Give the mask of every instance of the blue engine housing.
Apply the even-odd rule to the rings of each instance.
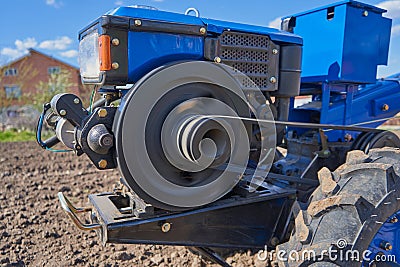
[[[302,38],[294,34],[270,28],[227,22],[156,10],[131,7],[119,7],[102,16],[79,34],[80,41],[89,33],[96,31],[101,35],[106,34],[112,38],[117,37],[122,41],[119,47],[111,47],[111,56],[113,61],[117,60],[120,66],[119,70],[111,70],[106,72],[106,85],[124,85],[128,83],[134,83],[150,71],[158,67],[175,61],[190,60],[212,60],[210,53],[214,56],[221,56],[222,62],[229,65],[228,61],[224,62],[218,42],[214,43],[210,51],[210,43],[207,39],[217,38],[226,31],[267,37],[275,45],[297,45],[301,48]],[[301,49],[297,56],[300,61]],[[274,86],[271,91],[278,90]],[[242,61],[247,60],[243,57]]]

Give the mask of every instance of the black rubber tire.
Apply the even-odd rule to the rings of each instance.
[[[318,173],[320,185],[311,196],[306,207],[302,207],[301,203],[296,203],[293,208],[293,214],[295,218],[295,226],[288,242],[282,244],[277,247],[277,254],[285,257],[294,250],[299,256],[306,250],[313,250],[318,256],[323,250],[327,250],[331,247],[345,252],[350,249],[362,252],[367,250],[371,241],[384,222],[400,208],[400,150],[396,148],[386,148],[371,149],[368,155],[358,150],[348,152],[346,163],[340,166],[333,172],[324,167]],[[300,257],[299,261],[278,261],[280,266],[312,266],[316,267],[329,266],[362,266],[361,261],[332,261],[326,258],[309,260]],[[344,239],[348,245],[340,250],[336,243],[340,239]]]

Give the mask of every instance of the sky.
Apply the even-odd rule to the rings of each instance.
[[[78,32],[91,22],[108,11],[119,6],[136,5],[146,5],[155,7],[161,10],[184,13],[187,8],[194,7],[198,9],[202,17],[273,27],[279,27],[279,18],[336,2],[335,0],[251,0],[247,1],[239,0],[124,0],[14,0],[10,1],[2,1],[0,21],[1,28],[0,49],[0,65],[5,64],[27,53],[27,48],[33,48],[78,67],[78,42],[77,38]],[[378,76],[381,77],[400,72],[400,0],[360,0],[366,3],[379,6],[388,10],[385,16],[393,19],[393,23],[388,66],[381,66],[378,70]]]

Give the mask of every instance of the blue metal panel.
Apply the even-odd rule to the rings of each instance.
[[[163,11],[140,8],[130,7],[119,7],[115,9],[110,11],[106,15],[120,16],[136,18],[141,19],[150,19],[156,21],[172,22],[177,23],[196,25],[204,25],[201,19],[196,17],[182,14]]]
[[[163,11],[129,7],[120,7],[106,13],[106,15],[123,16],[142,19],[150,19],[156,21],[172,22],[176,23],[196,25],[201,26],[206,25],[209,32],[221,33],[225,30],[231,30],[258,34],[269,35],[271,40],[275,41],[298,44],[302,44],[302,38],[294,34],[267,27],[249,25],[245,24],[235,23],[217,20],[202,18],[198,18],[193,16],[169,12]]]
[[[363,10],[352,6],[347,6],[347,16],[345,28],[345,34],[343,46],[343,55],[342,62],[341,79],[346,81],[375,82],[377,70],[377,65],[382,64],[387,64],[391,25],[391,20],[382,17],[381,13],[369,12],[367,17],[362,15]]]
[[[390,36],[391,20],[382,16],[385,10],[357,2],[349,0],[292,16],[295,20],[294,33],[303,37],[304,43],[302,73],[303,82],[325,82],[368,83],[374,83],[376,78],[377,65],[386,64],[387,60]]]
[[[385,10],[375,6],[360,2],[351,0],[343,0],[345,1],[341,1],[323,6],[308,10],[304,12],[297,13],[293,15],[284,17],[283,19],[294,17],[297,17],[305,15],[319,11],[328,9],[328,8],[337,6],[342,5],[350,5],[355,7],[364,8],[364,9],[379,13],[384,13],[387,11]]]
[[[203,59],[203,50],[204,42],[203,37],[199,36],[150,32],[131,32],[128,33],[128,64],[129,68],[128,72],[129,82],[133,83],[152,70],[167,63],[180,60],[199,60]]]
[[[326,19],[326,10],[322,10],[317,12],[307,14],[307,16],[301,16],[296,18],[296,23],[295,32],[303,37],[304,46],[303,48],[302,77],[313,77],[317,79],[317,81],[323,81],[327,79],[332,80],[338,77],[341,66],[341,60],[343,53],[343,49],[341,45],[344,40],[344,36],[345,20],[340,20],[330,21]],[[341,5],[336,8],[335,13],[335,17],[346,17],[346,5]]]
[[[244,24],[229,22],[203,18],[202,20],[207,26],[207,31],[220,34],[226,30],[237,31],[242,32],[266,35],[270,36],[271,40],[279,42],[291,43],[300,45],[303,44],[302,38],[300,36],[276,29],[272,28]]]
[[[347,92],[346,94],[342,93],[337,93],[333,94],[332,91],[339,91],[335,86],[325,83],[322,87],[322,94],[314,97],[313,102],[296,108],[292,107],[289,120],[294,121],[313,122],[325,124],[348,125],[363,123],[362,126],[375,128],[386,121],[383,119],[388,119],[396,115],[400,109],[400,81],[393,78],[393,80],[385,80],[377,81],[377,83],[363,86],[345,85],[343,91]],[[358,133],[342,131],[327,131],[328,140],[334,142],[339,140],[343,141],[345,134],[350,133],[354,138]],[[385,103],[389,106],[389,110],[383,110],[382,107]],[[304,132],[304,129],[294,129],[300,134]],[[371,121],[370,123],[364,123]]]
[[[400,245],[400,221],[399,223],[400,215],[400,210],[387,219],[379,230],[374,237],[369,246],[368,249],[371,253],[367,257],[372,260],[379,254],[384,255],[389,259],[394,256],[397,263],[400,258],[400,251],[398,248]],[[387,250],[382,248],[382,242],[386,242],[391,244],[393,249]],[[362,266],[372,266],[370,262],[364,261]]]

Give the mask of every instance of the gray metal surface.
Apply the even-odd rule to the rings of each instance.
[[[114,124],[114,130],[116,134],[117,152],[117,160],[122,175],[133,190],[141,197],[155,206],[172,209],[177,208],[189,208],[205,205],[218,199],[231,190],[241,178],[242,174],[246,168],[250,149],[244,123],[240,120],[228,119],[210,119],[226,131],[231,147],[229,162],[237,166],[241,166],[241,172],[231,172],[228,168],[223,171],[208,167],[212,164],[220,164],[210,160],[210,156],[218,154],[218,147],[223,143],[221,139],[213,140],[206,138],[195,141],[199,146],[194,148],[204,157],[190,156],[177,150],[182,140],[177,141],[179,129],[185,125],[181,120],[187,115],[193,116],[202,115],[222,114],[231,117],[248,117],[250,109],[240,84],[224,67],[208,62],[185,62],[156,70],[140,81],[125,97],[122,109],[118,111]],[[167,157],[165,151],[172,153]],[[225,147],[221,153],[225,154]]]

